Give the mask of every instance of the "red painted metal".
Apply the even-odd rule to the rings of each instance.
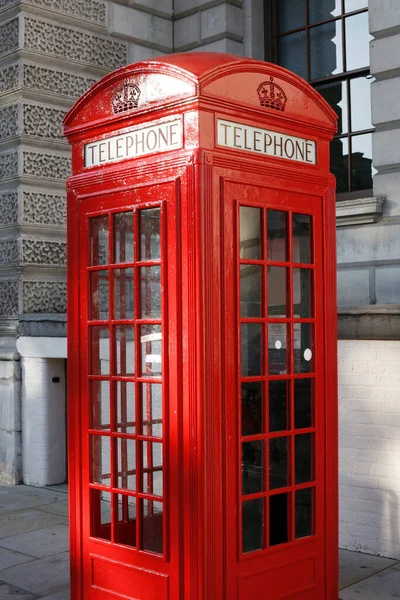
[[[99,81],[78,101],[65,118],[65,133],[72,145],[73,174],[68,183],[69,460],[72,600],[105,600],[119,597],[141,600],[283,600],[337,600],[337,425],[335,245],[335,180],[329,172],[329,143],[336,129],[336,115],[309,84],[276,65],[225,54],[189,53],[146,61],[119,69]],[[160,221],[160,231],[149,238],[138,222],[147,216]],[[240,234],[254,227],[254,215],[261,215],[259,250],[253,234]],[[240,278],[257,275],[252,301],[246,300],[250,288]],[[308,404],[297,423],[297,389]],[[274,218],[286,223],[286,237],[274,235]],[[99,216],[105,216],[103,229],[95,227]]]

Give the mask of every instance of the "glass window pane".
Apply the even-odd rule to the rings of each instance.
[[[161,502],[157,502],[150,500],[142,500],[141,540],[142,549],[159,554],[163,554],[163,505]]]
[[[368,0],[345,0],[345,11],[346,13],[361,9],[369,7],[368,6]]]
[[[128,269],[117,269],[113,271],[114,279],[114,291],[113,293],[114,297],[113,301],[114,305],[114,319],[134,319],[134,272],[132,268]]]
[[[330,149],[330,157],[331,165],[330,167],[332,172],[336,178],[336,189],[337,193],[344,193],[349,191],[349,186],[348,157],[349,151],[348,138],[344,138],[342,139],[335,139],[331,142]]]
[[[104,215],[100,217],[95,217],[90,219],[90,240],[89,263],[91,266],[108,264],[108,215]]]
[[[263,471],[264,467],[264,457],[265,453],[263,441],[255,441],[251,442],[244,442],[242,445],[242,494],[245,495],[262,491],[265,487],[264,482],[264,475]]]
[[[369,76],[367,77],[361,77],[350,80],[351,112],[351,125],[352,131],[363,130],[372,128],[371,115],[371,83],[375,80]]]
[[[160,208],[153,208],[139,211],[139,224],[141,244],[140,255],[140,260],[144,261],[149,260],[160,260]]]
[[[111,481],[110,466],[110,438],[105,436],[95,435],[90,435],[90,482],[110,486]]]
[[[314,480],[314,435],[310,433],[297,435],[295,437],[295,484],[299,484],[308,482]]]
[[[307,62],[306,39],[306,31],[301,31],[296,33],[284,36],[278,39],[277,49],[278,53],[278,64],[294,72],[305,79],[307,79]]]
[[[110,358],[109,335],[109,331],[108,327],[94,326],[89,328],[89,345],[90,363],[89,370],[91,375],[106,375],[110,373]]]
[[[146,319],[161,319],[161,282],[160,278],[161,274],[161,270],[160,266],[154,266],[140,269],[141,289],[141,318]]]
[[[162,387],[160,384],[145,383],[141,384],[142,404],[142,434],[146,436],[155,437],[162,437]]]
[[[338,132],[339,134],[348,132],[348,116],[347,93],[347,86],[345,81],[334,82],[316,86],[317,90],[334,110],[338,116]]]
[[[269,382],[269,431],[271,432],[288,430],[290,427],[289,413],[290,415],[290,404],[289,400],[290,396],[290,383],[286,380],[274,380]]]
[[[155,495],[162,497],[163,495],[163,444],[161,443],[142,442],[142,456],[143,474],[142,491],[145,493]]]
[[[242,206],[240,208],[240,258],[249,259],[261,259],[261,254],[260,220],[261,210],[257,208]]]
[[[347,71],[349,71],[369,66],[369,42],[373,37],[369,34],[368,23],[368,11],[345,19],[346,47],[346,51]]]
[[[108,320],[109,316],[109,287],[108,270],[102,270],[100,271],[90,272],[89,276],[90,280],[89,319],[94,320]]]
[[[241,387],[242,409],[242,436],[257,434],[263,432],[263,411],[262,388],[262,384],[258,382],[244,382]]]
[[[269,520],[270,546],[273,546],[284,543],[288,541],[288,517],[290,508],[289,507],[289,495],[287,492],[282,494],[272,495],[269,499]]]
[[[276,438],[270,439],[269,444],[269,481],[270,489],[275,489],[285,487],[289,484],[288,475],[288,464],[289,442],[289,437],[280,437]]]
[[[299,214],[293,214],[293,262],[306,264],[312,262],[311,232],[311,218],[309,215]]]
[[[261,267],[257,265],[240,265],[240,299],[241,303],[240,305],[241,317],[256,317],[261,316]]]
[[[263,372],[261,361],[262,354],[261,345],[261,324],[257,323],[246,323],[241,325],[241,364],[242,376],[259,376]]]
[[[115,338],[114,342],[115,364],[115,374],[120,375],[134,375],[134,328],[129,326],[119,326],[114,328],[114,334]]]
[[[116,442],[117,446],[118,470],[118,476],[117,487],[123,489],[134,491],[136,488],[136,443],[135,439],[117,438]]]
[[[314,420],[313,410],[314,404],[314,379],[295,379],[294,384],[294,396],[295,404],[294,408],[295,412],[295,428],[298,429],[314,426]]]
[[[284,317],[289,316],[289,307],[287,303],[287,278],[288,270],[284,267],[268,267],[268,315],[272,317]]]
[[[135,408],[135,386],[134,382],[126,381],[117,381],[116,385],[117,420],[116,427],[117,432],[133,434],[136,432],[135,421],[136,421]]]
[[[288,361],[287,352],[287,325],[285,324],[274,323],[268,325],[268,352],[269,374],[286,374],[288,370],[287,359]]]
[[[286,31],[303,27],[306,25],[306,19],[305,0],[280,0],[276,3],[277,21],[277,29],[278,33],[282,33]]]
[[[293,288],[294,310],[294,314],[295,318],[308,318],[312,317],[314,312],[313,305],[313,272],[308,269],[293,269]]]
[[[373,186],[372,178],[376,171],[373,167],[372,162],[372,133],[353,136],[351,139],[351,146],[352,150],[351,157],[351,187],[352,191],[367,189],[371,189]]]
[[[123,213],[114,214],[114,263],[124,263],[133,262],[133,212],[125,212]]]
[[[310,29],[310,49],[311,71],[310,76],[311,80],[316,79],[343,72],[342,32],[342,24],[340,20],[317,26]]]
[[[314,370],[315,357],[314,346],[314,325],[307,323],[294,323],[294,353],[295,373],[308,373]]]
[[[257,550],[263,548],[264,512],[262,499],[257,499],[242,503],[242,552],[245,553]]]
[[[327,20],[333,17],[338,17],[341,13],[341,0],[309,0],[309,19],[310,23],[314,23]]]
[[[287,261],[287,213],[282,211],[268,210],[267,213],[267,232],[268,260],[275,261]]]
[[[295,495],[295,538],[297,539],[313,535],[313,488],[298,490]]]
[[[128,495],[115,495],[115,501],[118,506],[118,519],[116,525],[116,530],[115,534],[116,538],[116,542],[129,546],[136,547],[136,498]]]
[[[108,431],[110,430],[110,382],[95,380],[90,382],[90,428]]]
[[[90,505],[91,517],[90,515],[91,532],[91,536],[102,539],[111,540],[111,494],[102,490],[97,490],[91,489],[90,494],[91,498]]]
[[[160,376],[162,373],[162,334],[161,325],[147,325],[141,327],[141,336],[140,340],[141,344],[142,363],[142,377],[149,377]]]

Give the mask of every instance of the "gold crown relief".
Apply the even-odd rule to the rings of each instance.
[[[261,106],[278,110],[284,112],[287,100],[287,97],[281,86],[273,82],[273,77],[271,76],[269,81],[264,82],[260,84],[257,90],[259,97]]]
[[[141,92],[137,85],[129,81],[125,81],[121,86],[117,88],[112,97],[112,105],[114,113],[120,113],[137,108],[139,103],[139,99]]]

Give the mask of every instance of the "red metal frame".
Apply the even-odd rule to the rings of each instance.
[[[271,600],[290,598],[301,600],[337,600],[337,455],[335,249],[334,179],[329,173],[329,142],[335,130],[336,115],[310,86],[286,70],[267,63],[221,54],[188,54],[171,56],[126,67],[102,79],[68,112],[64,128],[73,146],[73,176],[68,183],[69,271],[69,453],[71,549],[71,600],[107,600],[119,596],[144,600],[254,600],[267,585]],[[241,443],[250,440],[266,443],[263,462],[268,483],[269,439],[288,438],[288,486],[247,494],[245,500],[262,498],[267,508],[271,497],[288,493],[288,542],[270,546],[266,526],[262,549],[243,553],[241,517],[242,490]],[[88,168],[84,163],[84,145],[141,128],[165,123],[173,118],[182,132],[182,147]],[[311,140],[316,146],[316,163],[310,164],[217,145],[218,119]],[[288,261],[271,261],[266,255],[266,222],[262,220],[263,255],[257,260],[239,258],[239,205],[259,207],[264,217],[269,209],[288,212]],[[288,374],[268,374],[268,339],[264,339],[263,373],[259,376],[241,377],[240,323],[281,324],[288,325],[287,352],[289,359]],[[134,330],[135,373],[89,374],[88,349],[99,355],[100,339],[91,345],[87,327],[107,326],[111,366],[117,364],[112,332],[120,325]],[[153,436],[149,386],[144,396],[142,383],[161,383],[160,377],[140,377],[141,357],[140,327],[162,323],[162,438]],[[264,390],[264,432],[242,437],[240,385],[242,381],[259,381]],[[143,261],[139,254],[140,235],[137,211],[161,206],[161,260]],[[147,498],[163,502],[163,554],[141,550],[141,504]],[[240,265],[258,265],[262,271],[262,301],[265,311],[257,318],[240,315]],[[140,269],[152,266],[161,267],[162,319],[139,318],[141,298]],[[307,264],[293,263],[291,213],[311,214],[313,225],[313,261]],[[110,381],[110,429],[89,429],[89,381]],[[315,325],[315,361],[312,373],[294,373],[294,327],[298,323]],[[114,263],[113,214],[133,211],[134,262]],[[267,402],[269,381],[288,381],[288,430],[269,432]],[[108,265],[88,265],[89,219],[96,215],[109,215]],[[315,419],[310,427],[294,430],[294,381],[315,378],[314,408]],[[89,436],[101,436],[110,440],[110,486],[90,482]],[[294,312],[294,268],[302,268],[314,273],[314,315],[297,318]],[[285,317],[268,315],[268,267],[287,268],[286,301],[290,308]],[[314,460],[315,478],[295,484],[295,435],[311,433],[315,438]],[[89,303],[101,289],[87,287],[87,272],[109,271],[109,320],[89,320]],[[314,489],[313,536],[295,539],[294,493],[303,489]],[[255,90],[271,77],[286,91],[287,105],[284,112],[261,107]],[[139,88],[144,102],[131,111],[114,114],[112,99],[125,81]],[[135,433],[123,431],[116,421],[116,382],[131,382],[135,387],[135,424],[129,420],[127,390],[120,388],[121,422],[136,427]],[[118,508],[122,507],[122,520],[129,529],[129,498],[136,498],[136,547],[129,547],[127,533],[117,541]],[[150,443],[163,444],[163,498],[152,495],[155,471]],[[91,530],[90,509],[93,522],[100,522],[99,489],[111,494],[111,525]],[[134,318],[128,318],[123,298],[125,267],[134,270]],[[115,272],[119,271],[122,318],[114,319]],[[120,362],[126,364],[127,332],[120,329]],[[136,466],[127,466],[129,439],[136,446]],[[136,490],[118,489],[118,477],[125,483],[136,474]],[[122,470],[119,474],[115,439],[120,440]],[[143,443],[147,443],[146,466],[142,463]],[[147,492],[137,487],[146,475]],[[144,291],[146,304],[152,299],[149,287]],[[98,530],[110,539],[96,537]]]

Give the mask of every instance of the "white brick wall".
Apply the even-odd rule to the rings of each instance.
[[[341,340],[339,344],[339,466],[340,510],[340,546],[346,548],[400,559],[400,346],[400,341],[383,341]]]

